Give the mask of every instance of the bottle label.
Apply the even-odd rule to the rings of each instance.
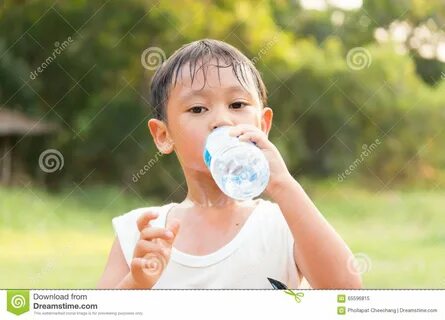
[[[204,148],[204,157],[203,155],[204,161],[205,163],[208,168],[210,168],[210,164],[212,157],[206,148],[205,150]]]

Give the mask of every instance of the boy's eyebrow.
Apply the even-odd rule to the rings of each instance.
[[[202,97],[206,97],[214,89],[204,88],[206,89],[195,90],[191,90],[184,94],[179,97],[180,102],[186,101],[191,98],[197,96]],[[240,86],[236,85],[237,86],[233,86],[225,88],[219,88],[216,90],[223,90],[227,92],[225,93],[237,93],[237,92],[241,93],[246,94],[252,99],[252,95],[247,90]]]

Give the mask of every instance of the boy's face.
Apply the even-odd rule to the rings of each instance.
[[[273,114],[271,109],[267,107],[262,107],[259,96],[250,73],[246,72],[248,85],[242,86],[234,74],[231,66],[226,68],[216,67],[216,60],[205,67],[206,76],[205,80],[202,70],[197,71],[192,83],[189,66],[187,65],[180,69],[176,85],[171,87],[166,112],[168,121],[168,125],[161,121],[150,118],[149,125],[151,133],[159,149],[164,153],[169,153],[174,149],[180,162],[184,169],[189,169],[208,172],[202,156],[207,136],[217,127],[226,126],[235,126],[241,124],[249,124],[254,125],[268,134],[271,124]]]

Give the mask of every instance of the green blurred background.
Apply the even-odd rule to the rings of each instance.
[[[152,110],[147,101],[149,83],[157,64],[184,44],[202,38],[216,38],[236,46],[250,58],[263,75],[274,116],[270,139],[280,150],[291,172],[302,184],[321,211],[346,241],[356,255],[366,288],[445,288],[445,199],[444,195],[445,167],[444,133],[445,113],[445,7],[441,0],[369,1],[352,0],[260,1],[43,1],[0,1],[0,200],[0,288],[94,288],[101,275],[114,237],[110,219],[138,207],[183,200],[186,186],[175,155],[159,156],[146,126]]]

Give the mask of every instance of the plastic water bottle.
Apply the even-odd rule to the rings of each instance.
[[[226,126],[215,129],[207,138],[205,148],[203,153],[204,161],[211,173],[213,178],[220,189],[228,196],[238,200],[249,200],[261,194],[267,186],[270,177],[269,164],[263,153],[254,143],[250,142],[241,141],[236,137],[228,135],[231,127]]]

